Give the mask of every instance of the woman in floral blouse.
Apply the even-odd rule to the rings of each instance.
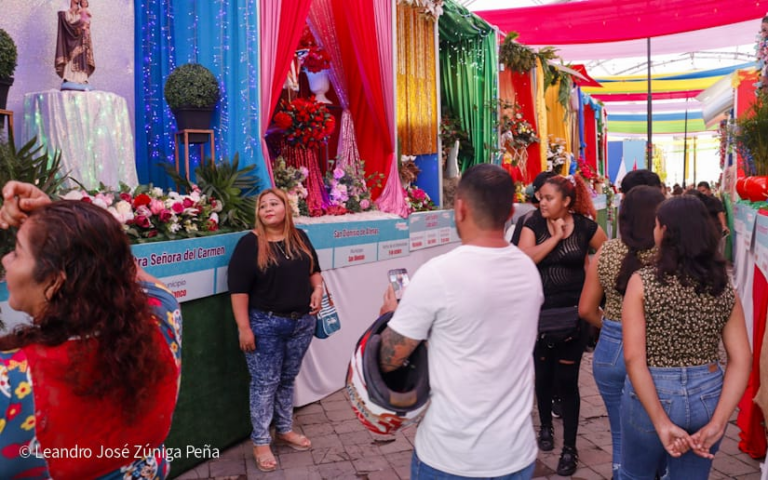
[[[619,479],[652,479],[660,465],[666,462],[669,479],[706,479],[729,419],[745,390],[751,366],[751,356],[742,307],[726,272],[726,264],[718,250],[719,236],[704,204],[690,195],[667,199],[658,209],[654,237],[659,252],[655,263],[634,273],[627,286],[622,309],[624,355],[628,377],[625,383],[621,407],[621,462]],[[729,357],[724,374],[719,362],[719,347],[721,340]]]
[[[29,315],[33,321],[0,338],[0,478],[55,479],[83,479],[166,478],[169,466],[162,445],[169,431],[177,399],[180,376],[181,317],[178,302],[164,286],[137,268],[126,236],[112,214],[90,203],[75,201],[52,202],[33,185],[10,182],[3,189],[4,204],[0,212],[0,227],[19,226],[15,250],[2,257],[10,306]]]

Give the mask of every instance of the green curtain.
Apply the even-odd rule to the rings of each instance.
[[[473,165],[492,162],[497,147],[498,101],[497,74],[498,65],[496,32],[493,27],[452,0],[446,0],[443,14],[439,19],[441,86],[443,114],[459,119],[463,130],[468,133],[474,152],[459,152],[459,160],[462,172]]]

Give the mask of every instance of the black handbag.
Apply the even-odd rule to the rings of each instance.
[[[538,330],[540,339],[553,343],[566,342],[578,338],[580,328],[580,324],[577,305],[572,307],[566,307],[541,310],[539,319]]]

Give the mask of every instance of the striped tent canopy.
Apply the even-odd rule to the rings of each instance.
[[[652,75],[651,90],[653,101],[653,134],[682,134],[686,131],[691,134],[716,130],[716,125],[707,128],[703,119],[702,104],[694,99],[697,95],[734,71],[755,65],[751,63],[709,70]],[[612,134],[645,134],[647,130],[647,77],[642,75],[595,78],[603,87],[582,87],[584,92],[605,103],[608,111],[608,131]],[[686,109],[688,113],[686,123]]]

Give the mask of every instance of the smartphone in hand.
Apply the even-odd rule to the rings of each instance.
[[[402,297],[404,290],[407,286],[409,282],[408,274],[406,269],[402,268],[400,269],[393,269],[388,272],[389,281],[395,293],[396,298],[399,302]]]

